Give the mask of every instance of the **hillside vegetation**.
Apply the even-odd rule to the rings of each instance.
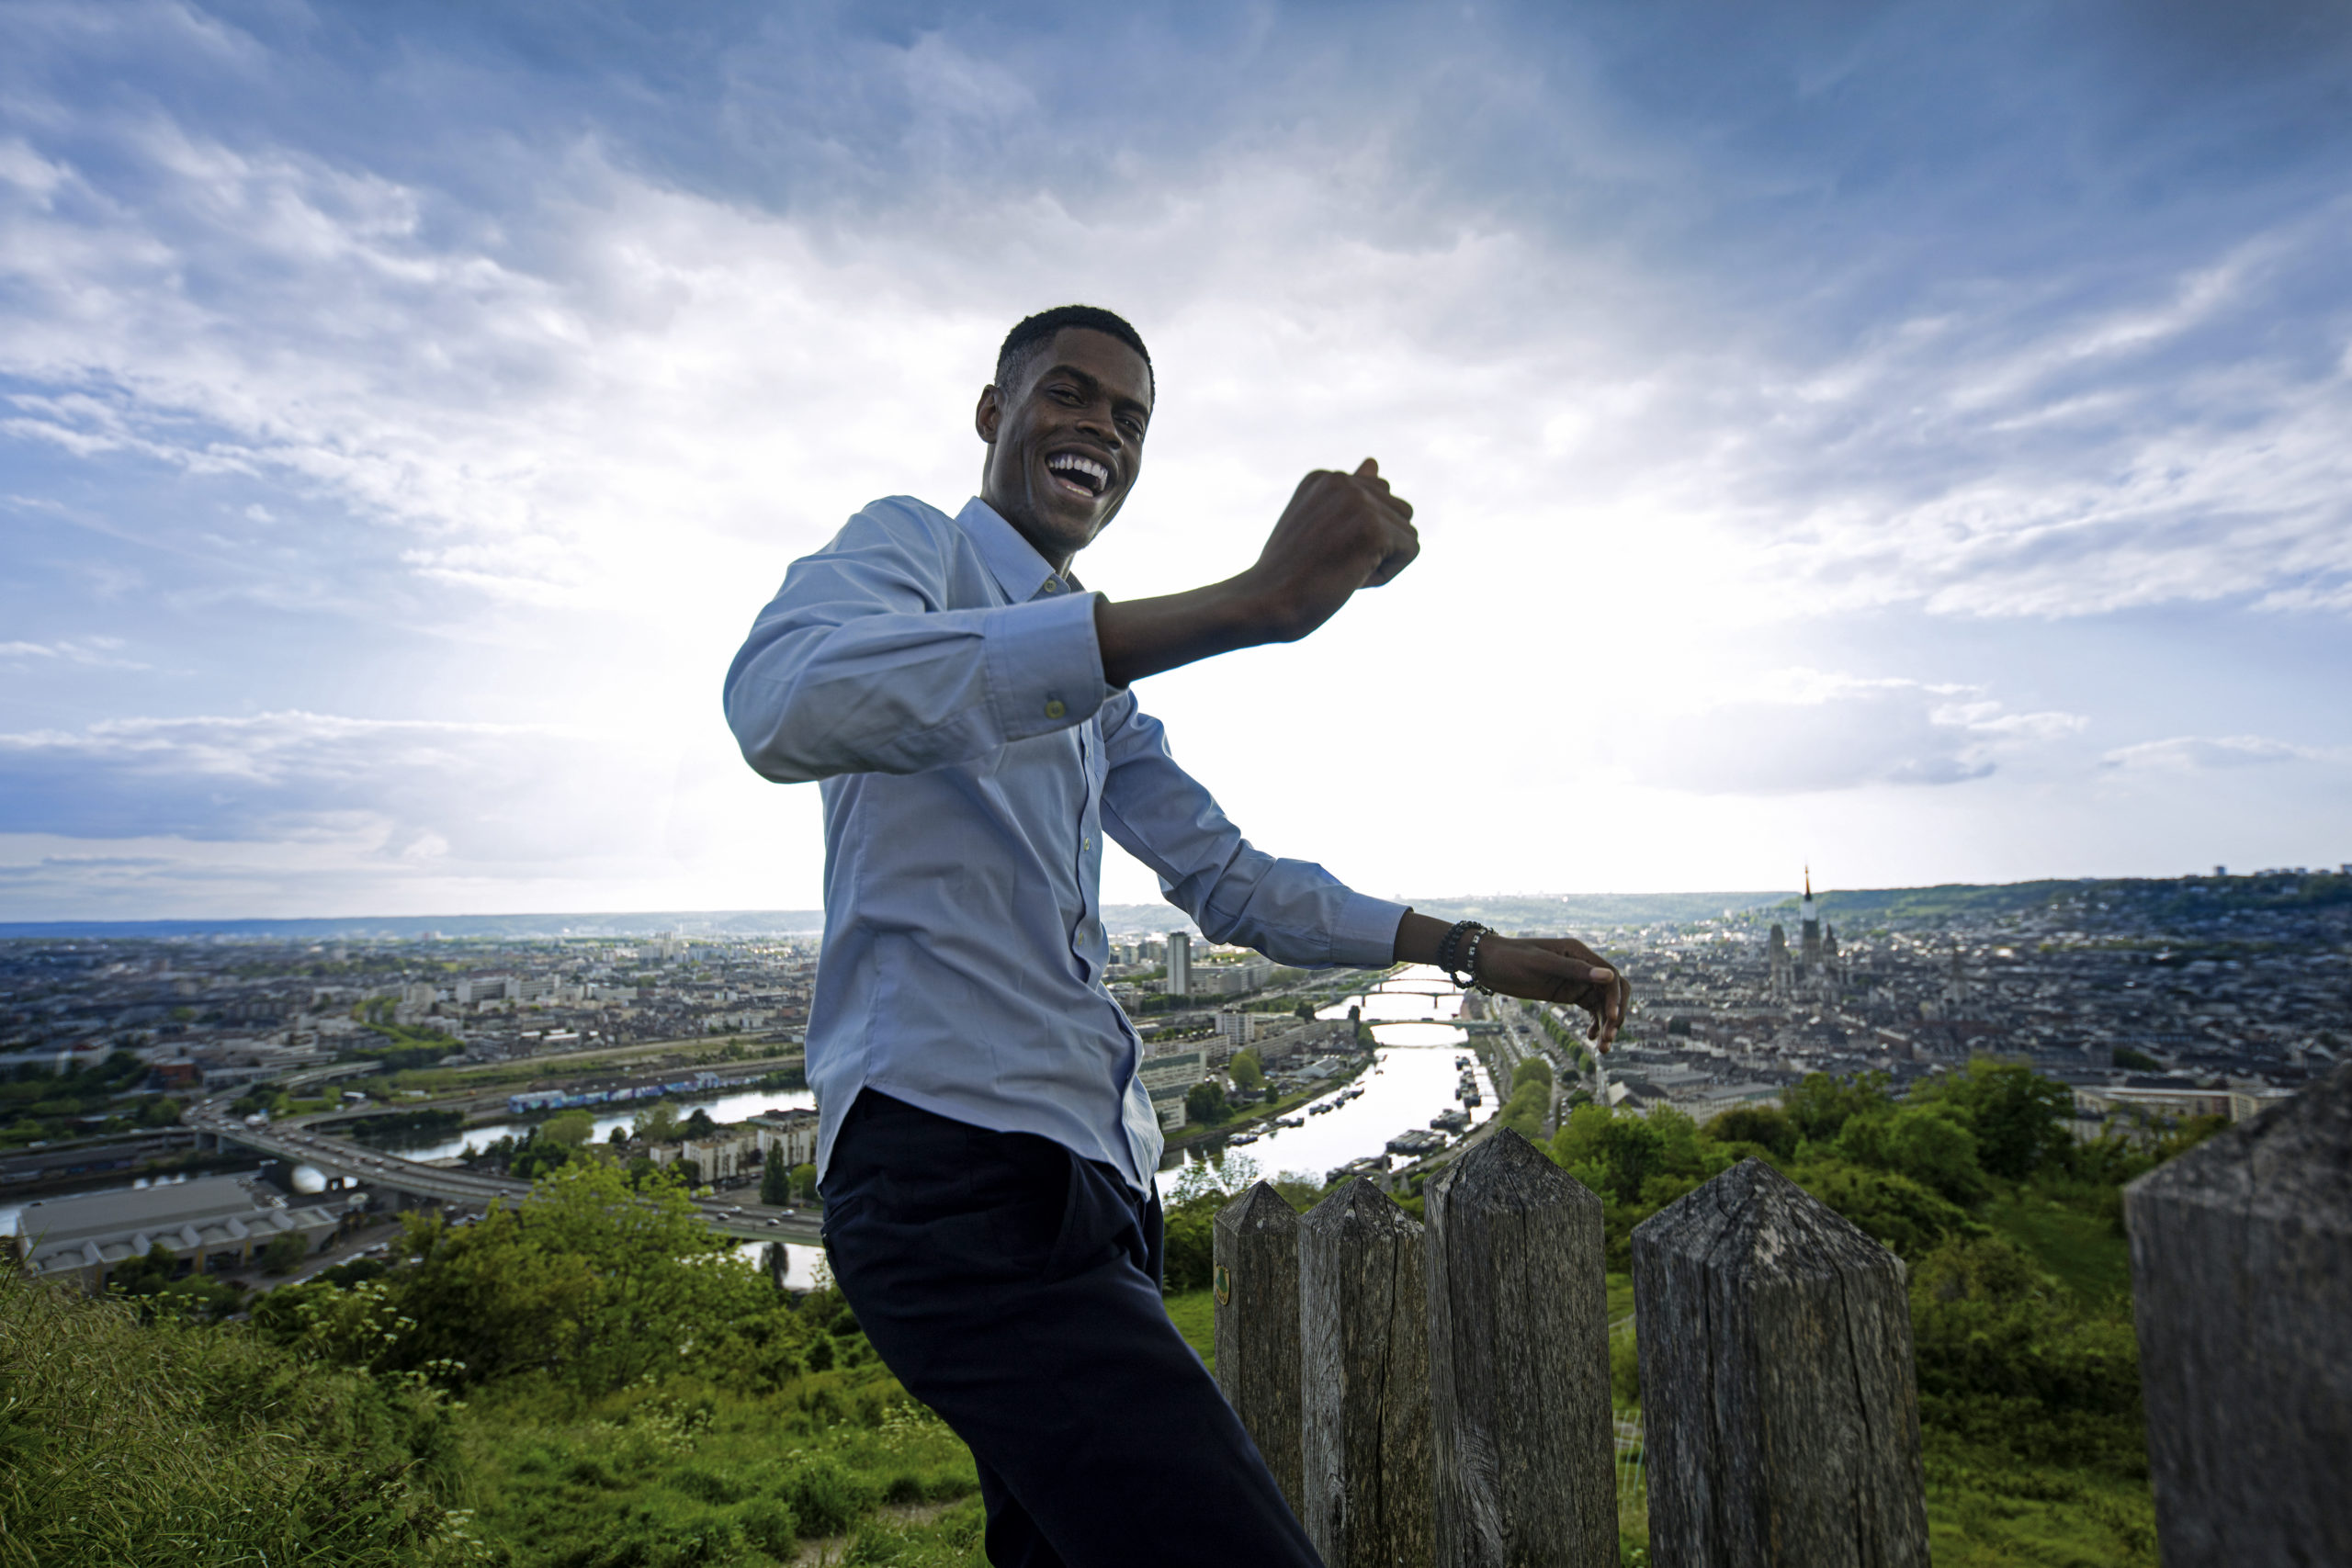
[[[861,1563],[961,1564],[982,1562],[975,1472],[968,1451],[882,1369],[836,1292],[790,1297],[701,1224],[683,1191],[659,1172],[626,1172],[592,1149],[545,1174],[523,1205],[465,1225],[413,1216],[389,1267],[360,1263],[266,1295],[242,1320],[212,1324],[202,1294],[168,1291],[102,1301],[0,1277],[0,1566],[497,1564],[519,1568],[626,1568],[794,1562],[820,1537]],[[1938,1563],[2153,1564],[2154,1557],[2118,1184],[2209,1129],[2190,1128],[2154,1150],[2070,1140],[2052,1088],[2022,1068],[1983,1063],[1897,1102],[1878,1079],[1807,1079],[1781,1108],[1735,1110],[1702,1129],[1668,1110],[1641,1120],[1583,1105],[1548,1145],[1552,1156],[1604,1200],[1614,1316],[1631,1311],[1623,1272],[1639,1220],[1744,1156],[1768,1159],[1907,1258]],[[1207,1353],[1211,1190],[1173,1203],[1167,1233],[1171,1318]],[[1639,1407],[1638,1364],[1628,1331],[1612,1357],[1620,1402]],[[1303,1206],[1317,1194],[1294,1181],[1284,1195]]]

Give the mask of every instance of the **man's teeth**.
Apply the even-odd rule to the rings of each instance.
[[[1097,493],[1108,484],[1110,475],[1107,467],[1094,460],[1077,454],[1056,454],[1048,458],[1048,470],[1081,476],[1089,481],[1088,488]]]

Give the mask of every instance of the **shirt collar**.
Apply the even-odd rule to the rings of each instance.
[[[973,497],[955,519],[970,538],[1002,591],[1013,603],[1026,603],[1046,590],[1057,576],[1050,565],[1019,532],[980,498]],[[1059,579],[1071,592],[1080,590],[1075,575],[1065,572]]]

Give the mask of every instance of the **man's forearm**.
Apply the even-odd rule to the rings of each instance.
[[[1450,928],[1447,922],[1408,910],[1399,921],[1394,953],[1396,962],[1429,964],[1435,964],[1441,942]]]
[[[1237,579],[1182,592],[1125,602],[1097,599],[1096,627],[1105,678],[1113,686],[1125,687],[1145,677],[1268,640],[1263,614],[1250,604]]]

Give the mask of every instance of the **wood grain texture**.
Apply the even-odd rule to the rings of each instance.
[[[2161,1560],[2168,1568],[2259,1563],[2308,1565],[2352,1563],[2352,1064],[2131,1183],[2124,1196]]]
[[[1892,1253],[1760,1161],[1751,1158],[1658,1213],[1634,1231],[1633,1253],[1654,1560],[1664,1568],[1927,1568],[1928,1558],[1920,1439],[1905,1268]]]
[[[1275,1189],[1261,1181],[1218,1212],[1212,1226],[1216,1276],[1215,1341],[1217,1382],[1271,1470],[1293,1512],[1304,1517],[1299,1285],[1299,1216]]]
[[[1435,1561],[1440,1568],[1611,1568],[1619,1563],[1602,1201],[1515,1132],[1505,1130],[1476,1145],[1426,1189],[1431,1411],[1435,1463]]]
[[[1428,1382],[1427,1294],[1422,1226],[1378,1189],[1359,1178],[1322,1201],[1301,1223],[1299,1255],[1303,1402],[1305,1527],[1328,1568],[1427,1568],[1432,1554],[1432,1459]]]

